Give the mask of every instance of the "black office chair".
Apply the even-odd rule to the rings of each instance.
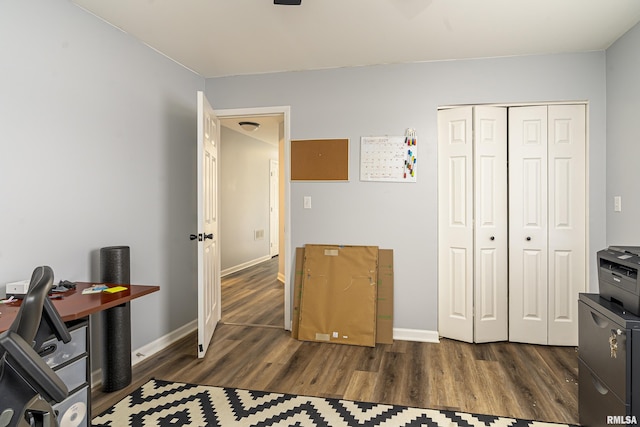
[[[42,266],[34,270],[28,291],[12,324],[8,330],[0,335],[0,427],[45,426],[58,426],[55,413],[51,405],[60,402],[68,396],[67,387],[54,371],[46,364],[38,354],[43,339],[37,337],[54,332],[58,338],[68,342],[70,335],[58,313],[47,296],[53,284],[53,273],[50,267]]]

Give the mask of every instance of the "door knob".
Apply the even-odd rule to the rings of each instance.
[[[190,234],[189,238],[193,241],[194,240],[202,241],[202,234]]]
[[[490,238],[491,241],[494,241],[495,239],[494,235],[493,237],[492,235]]]
[[[204,238],[205,240],[208,239],[213,239],[213,234],[204,234]]]
[[[531,237],[529,236],[527,236],[526,239],[527,241],[531,241]]]

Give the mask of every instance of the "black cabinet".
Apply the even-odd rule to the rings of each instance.
[[[620,306],[610,302],[596,294],[580,294],[579,299],[579,420],[581,425],[589,427],[634,424],[640,423],[640,317],[627,312]]]

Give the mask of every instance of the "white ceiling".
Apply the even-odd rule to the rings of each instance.
[[[71,0],[76,4],[135,37],[172,59],[204,77],[209,77],[394,63],[604,50],[640,20],[640,1],[636,0],[303,0],[300,6],[276,6],[270,0]]]

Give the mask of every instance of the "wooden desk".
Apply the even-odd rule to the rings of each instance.
[[[111,294],[103,292],[83,295],[82,290],[95,284],[94,283],[76,282],[76,289],[61,293],[55,293],[54,296],[62,295],[61,299],[51,299],[64,322],[71,322],[86,318],[92,314],[101,313],[105,315],[125,309],[128,316],[129,301],[160,290],[158,286],[126,285],[104,284],[109,287],[124,286],[127,290]],[[67,410],[73,411],[74,405],[85,405],[87,411],[78,427],[91,427],[91,387],[89,354],[90,342],[90,329],[85,322],[83,327],[86,338],[83,342],[82,354],[78,355],[77,362],[73,358],[69,362],[74,365],[67,365],[66,369],[76,365],[85,366],[86,372],[85,384],[79,389],[53,408],[61,411],[60,417],[64,417],[63,412],[68,416]],[[124,327],[119,328],[116,335],[107,337],[105,330],[114,329],[109,326],[108,321],[103,320],[103,341],[102,345],[103,355],[102,360],[103,386],[110,378],[105,379],[106,372],[113,376],[113,367],[105,365],[105,360],[104,352],[111,352],[116,351],[120,354],[130,355],[130,322]],[[18,300],[8,304],[0,304],[0,332],[7,330],[11,325],[23,300]],[[131,365],[129,357],[120,370],[125,372],[117,379],[116,386],[121,388],[123,380],[130,382],[131,376]]]
[[[62,299],[53,299],[52,302],[65,322],[83,318],[95,313],[109,309],[131,301],[132,300],[157,291],[159,290],[159,286],[133,285],[123,285],[105,284],[110,287],[119,286],[123,286],[129,288],[125,291],[119,292],[112,294],[102,292],[100,293],[83,295],[82,290],[98,283],[76,282],[77,286],[76,290],[72,290],[62,293],[57,293],[53,295],[62,295]],[[0,304],[0,332],[7,330],[10,326],[18,311],[21,303],[21,299],[15,302],[7,304]]]

